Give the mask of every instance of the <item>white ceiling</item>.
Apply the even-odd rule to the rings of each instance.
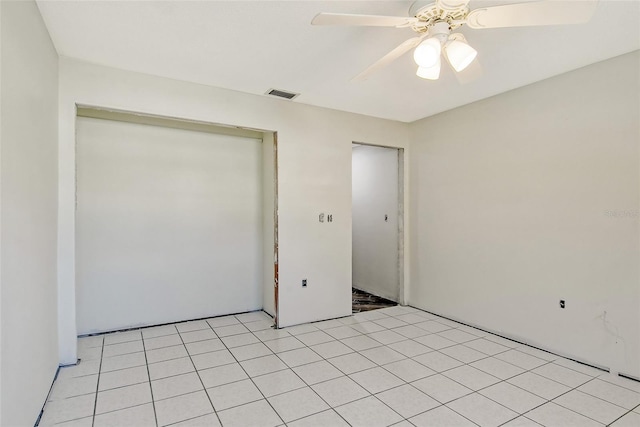
[[[586,25],[481,30],[461,28],[471,46],[476,47],[483,74],[474,80],[461,84],[450,69],[444,67],[439,81],[430,81],[417,78],[411,54],[406,55],[363,82],[350,82],[351,78],[406,39],[415,35],[410,29],[370,27],[321,27],[309,25],[311,20],[319,11],[406,16],[412,1],[182,1],[62,1],[38,0],[38,5],[59,55],[103,65],[256,94],[264,94],[270,87],[302,93],[293,102],[309,104],[373,116],[409,122],[640,48],[640,1],[600,0],[594,18]],[[523,2],[523,0],[471,0],[471,7]]]

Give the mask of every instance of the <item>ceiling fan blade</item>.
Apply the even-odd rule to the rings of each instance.
[[[363,26],[375,26],[390,27],[405,26],[418,20],[416,18],[406,17],[371,15],[345,14],[334,13],[320,13],[314,17],[311,23],[314,25],[340,25]]]
[[[362,81],[367,79],[369,75],[386,66],[419,44],[427,36],[425,35],[414,37],[405,41],[381,58],[355,77],[350,80],[352,81]]]
[[[467,25],[471,28],[478,29],[489,28],[554,25],[579,24],[588,22],[594,13],[598,0],[569,1],[547,0],[535,2],[498,6],[473,10],[467,17]]]
[[[467,6],[470,0],[437,0],[437,4],[440,9],[449,10],[455,10]]]

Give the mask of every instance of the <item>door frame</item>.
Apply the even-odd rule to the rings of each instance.
[[[274,209],[273,213],[274,217],[274,225],[273,230],[274,234],[273,241],[274,242],[273,247],[274,254],[273,258],[274,276],[273,280],[274,296],[274,323],[277,330],[280,327],[279,322],[279,274],[278,227],[278,136],[277,132],[273,132],[273,159],[274,175],[273,179],[274,191],[274,196],[273,201],[274,205]]]
[[[397,303],[400,305],[406,305],[405,286],[405,244],[406,240],[405,231],[405,207],[407,206],[405,186],[405,172],[406,152],[404,147],[390,145],[374,144],[357,141],[352,141],[352,146],[354,144],[373,147],[386,148],[396,150],[398,154],[397,158],[398,164],[398,209],[397,213],[398,217],[397,238],[397,259],[398,295]],[[352,170],[352,183],[353,181],[353,168]],[[353,261],[353,252],[352,254],[352,263]]]

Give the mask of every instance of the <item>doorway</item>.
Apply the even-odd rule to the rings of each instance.
[[[402,302],[403,240],[403,179],[403,154],[402,149],[354,143],[352,147],[352,279],[354,310],[359,311],[374,308],[380,308]],[[357,302],[364,301],[363,305]]]

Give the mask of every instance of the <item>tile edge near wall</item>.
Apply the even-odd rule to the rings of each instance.
[[[78,335],[76,338],[105,335],[115,333],[125,332],[137,330],[141,330],[175,324],[205,320],[228,316],[232,316],[258,312],[263,312],[273,319],[275,318],[273,316],[263,309],[257,309],[259,310],[254,310],[224,314],[188,319],[156,324],[149,325],[135,326],[116,330],[104,331]],[[62,367],[72,366],[76,364],[59,365]]]
[[[43,415],[45,406],[48,401],[53,389],[55,382],[57,379],[61,368],[64,367],[69,366],[73,366],[74,364],[69,364],[71,365],[59,365],[57,368],[52,381],[48,392],[43,403],[40,411],[36,420],[34,424],[34,427],[38,427],[40,423]],[[75,363],[77,365],[78,361]]]
[[[589,362],[571,355],[569,355],[550,350],[543,346],[535,342],[528,341],[523,338],[496,331],[457,319],[453,317],[447,316],[431,311],[419,307],[408,303],[407,306],[417,309],[421,311],[441,317],[484,332],[490,333],[508,340],[531,347],[567,359],[571,360],[576,362],[617,376],[621,376],[632,380],[640,382],[640,378],[627,374],[613,370],[609,367],[606,367]]]

